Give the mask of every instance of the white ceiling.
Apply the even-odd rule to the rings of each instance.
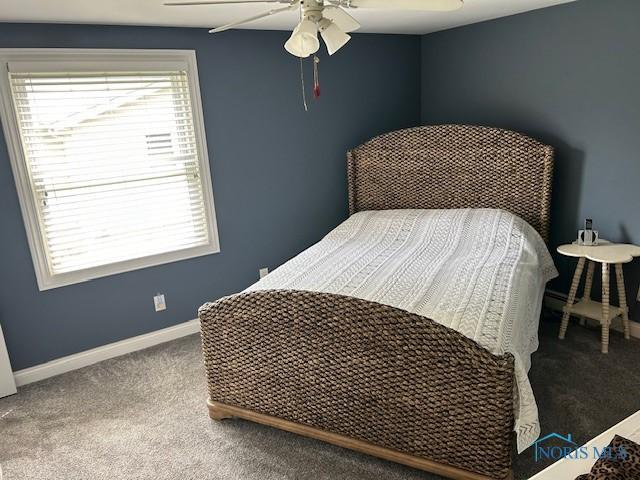
[[[33,22],[168,26],[213,27],[269,10],[275,4],[196,6],[164,7],[163,0],[0,0],[0,22]],[[575,0],[465,0],[464,8],[453,12],[427,12],[357,9],[349,10],[363,26],[361,32],[380,33],[422,34],[570,2]],[[288,12],[245,25],[241,28],[276,30],[289,30],[295,25],[298,13]]]

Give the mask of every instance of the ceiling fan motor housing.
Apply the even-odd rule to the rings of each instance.
[[[301,3],[304,18],[306,18],[317,23],[322,19],[322,13],[324,6],[323,0],[302,0]]]

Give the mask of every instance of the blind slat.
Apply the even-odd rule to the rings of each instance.
[[[129,260],[133,258],[141,258],[159,254],[173,252],[202,245],[202,242],[180,241],[173,241],[165,245],[162,243],[154,243],[150,245],[136,247],[132,245],[128,245],[129,249],[119,246],[113,250],[105,249],[100,252],[100,256],[90,255],[84,252],[76,253],[72,256],[62,257],[53,266],[57,273],[66,273],[117,262]],[[75,258],[75,261],[68,260],[68,258]]]
[[[55,191],[54,193],[49,195],[46,191],[40,193],[39,198],[44,201],[61,203],[65,202],[74,201],[84,202],[93,199],[101,199],[109,201],[113,201],[121,198],[128,199],[129,195],[132,200],[141,200],[136,197],[154,193],[159,196],[164,192],[175,195],[176,191],[200,191],[199,186],[194,182],[188,181],[181,181],[181,178],[173,178],[163,182],[157,180],[153,183],[148,183],[144,185],[130,185],[126,190],[117,185],[98,186],[86,187]]]
[[[77,213],[75,216],[71,215],[63,216],[59,214],[59,209],[49,208],[50,212],[54,213],[56,219],[46,221],[46,225],[49,233],[61,232],[76,229],[81,230],[86,222],[86,217],[93,215],[99,216],[101,222],[105,223],[116,222],[120,219],[124,222],[128,221],[128,218],[142,218],[146,214],[150,215],[158,213],[154,206],[150,201],[149,204],[142,204],[136,206],[135,212],[140,212],[133,217],[129,212],[131,205],[126,203],[119,205],[111,206],[105,203],[99,204],[91,204],[80,209],[76,209]],[[173,210],[164,210],[164,215],[168,217],[178,217],[183,214],[176,213],[176,209],[190,208],[190,216],[197,216],[199,212],[198,208],[201,201],[200,196],[189,197],[185,196],[176,200]]]
[[[54,192],[57,194],[64,191],[75,191],[80,188],[88,188],[134,186],[142,182],[166,180],[166,184],[176,179],[181,183],[185,181],[185,177],[197,175],[198,167],[194,165],[190,168],[182,168],[164,172],[161,171],[155,172],[153,176],[148,175],[135,175],[134,171],[130,175],[124,176],[101,177],[94,176],[97,180],[80,179],[65,181],[61,178],[56,183],[51,182],[50,187],[43,181],[41,190],[48,192]],[[123,191],[119,187],[118,191]]]
[[[74,131],[68,132],[69,129],[73,129],[77,123],[83,123],[84,130],[88,133],[92,133],[92,125],[82,118],[76,120],[62,117],[60,111],[52,111],[50,112],[41,112],[37,114],[21,114],[19,117],[29,116],[29,119],[21,118],[25,131],[29,133],[36,133],[54,135],[74,134]],[[141,112],[131,115],[128,123],[132,126],[143,126],[148,123],[155,124],[165,124],[163,109],[156,109],[151,113]],[[121,125],[122,116],[117,114],[110,115],[106,113],[101,120],[104,128],[116,125]],[[189,118],[189,114],[177,112],[173,116],[173,120],[179,128],[179,121],[187,121]],[[35,117],[38,120],[30,120]],[[76,131],[76,135],[84,133],[80,133]],[[163,115],[158,117],[155,115]]]
[[[83,241],[79,238],[73,242],[67,242],[63,239],[50,242],[61,253],[69,253],[73,254],[77,249],[86,246],[89,241],[93,250],[98,250],[106,245],[112,248],[119,245],[126,245],[130,243],[130,238],[135,238],[139,240],[142,237],[156,236],[162,234],[161,240],[166,241],[168,237],[175,236],[179,237],[180,241],[187,240],[191,241],[199,239],[206,238],[206,230],[202,227],[194,227],[192,223],[185,223],[182,225],[172,225],[156,226],[156,228],[141,228],[113,233],[104,238],[97,234],[84,236]]]
[[[134,216],[126,216],[126,211],[120,210],[119,215],[101,216],[100,226],[103,228],[116,228],[124,226],[131,226],[132,223],[141,223],[140,219],[143,215],[145,219],[144,225],[148,224],[150,228],[156,228],[158,224],[164,224],[168,218],[172,226],[180,224],[184,218],[175,211],[161,217],[162,222],[157,218],[158,212],[152,208],[140,209],[140,215]],[[89,234],[94,230],[95,226],[87,221],[80,221],[76,218],[75,222],[69,222],[65,224],[60,223],[56,225],[51,225],[49,229],[49,237],[51,240],[63,238],[75,235],[82,236],[86,233]],[[193,208],[189,221],[198,220],[205,215],[205,211],[198,211]],[[84,219],[84,216],[79,217]]]
[[[45,165],[54,164],[51,160],[55,159],[59,157],[65,158],[72,157],[73,161],[77,161],[77,157],[86,154],[86,147],[94,147],[95,149],[89,158],[84,157],[88,162],[97,153],[122,155],[125,153],[131,154],[131,148],[127,147],[126,143],[117,143],[111,142],[111,144],[106,143],[104,144],[88,141],[83,143],[75,142],[78,147],[70,147],[63,150],[63,146],[57,144],[53,144],[49,147],[42,146],[28,149],[30,153],[37,157],[42,157],[42,160],[38,159],[40,163],[44,163]],[[174,146],[174,151],[183,152],[196,151],[195,146],[191,145],[185,145],[177,142]],[[179,158],[186,153],[180,153],[174,156]],[[52,152],[48,156],[47,152]]]
[[[41,171],[44,178],[50,178],[58,173],[67,177],[71,177],[77,173],[85,170],[89,170],[97,173],[101,171],[108,172],[120,169],[119,164],[107,165],[102,163],[97,167],[93,167],[90,160],[79,159],[78,163],[67,160],[63,162],[50,162],[45,161],[34,166],[33,177],[37,176]],[[167,167],[175,167],[179,165],[187,166],[192,165],[197,165],[197,158],[194,153],[186,155],[160,154],[156,154],[155,163],[151,165],[146,157],[127,157],[127,165],[131,167],[131,170],[153,168],[153,171],[158,171]],[[105,157],[107,155],[93,155],[92,159]],[[69,169],[72,165],[74,168],[74,172],[70,174]]]
[[[82,210],[75,204],[76,215],[71,214],[63,215],[58,212],[54,214],[56,220],[50,219],[45,222],[47,227],[50,232],[54,232],[58,230],[63,230],[72,229],[78,222],[82,215],[95,214],[106,221],[113,217],[126,219],[127,210],[131,209],[131,205],[128,203],[112,206],[105,202],[100,203],[78,202],[81,203],[88,203],[88,205],[82,205]],[[189,197],[185,195],[184,197],[176,198],[175,205],[184,208],[186,203],[190,211],[190,215],[197,213],[201,200],[200,196]],[[141,214],[156,211],[155,206],[151,206],[147,204],[137,205],[135,211]],[[151,200],[155,201],[157,197],[153,196]],[[47,207],[52,212],[53,208]],[[168,211],[173,213],[173,210]]]

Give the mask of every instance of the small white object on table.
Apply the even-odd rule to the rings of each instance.
[[[574,244],[561,245],[557,250],[562,255],[579,258],[564,311],[559,335],[559,339],[564,339],[571,314],[600,321],[602,326],[602,332],[601,349],[602,353],[608,353],[609,339],[609,328],[612,320],[620,315],[623,321],[625,338],[630,339],[630,329],[622,264],[631,262],[634,257],[640,257],[640,247],[632,244],[616,244],[601,239],[597,246],[589,246]],[[591,292],[593,281],[593,275],[596,262],[602,264],[602,302],[591,301]],[[613,307],[609,305],[610,295],[610,267],[613,263],[615,268],[619,298],[619,307]],[[588,264],[583,299],[576,303],[575,299],[586,261]]]
[[[589,455],[589,458],[566,458],[562,459],[530,478],[529,480],[573,480],[578,476],[590,472],[597,459],[594,455]],[[616,434],[640,444],[640,410],[638,412],[618,424],[585,444],[586,452],[594,452],[594,447],[600,453],[610,444]]]

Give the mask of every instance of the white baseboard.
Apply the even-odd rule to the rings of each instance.
[[[61,358],[38,365],[14,372],[16,386],[21,386],[94,364],[98,362],[150,347],[199,332],[200,328],[199,321],[195,319],[184,323],[120,341]]]
[[[554,311],[562,312],[567,299],[566,294],[551,290],[547,290],[544,299],[544,306]],[[640,323],[631,320],[630,325],[630,335],[635,338],[640,338]],[[611,329],[622,332],[623,328],[621,319],[619,318],[614,319],[611,325]],[[587,319],[588,322],[595,324],[595,321]]]

